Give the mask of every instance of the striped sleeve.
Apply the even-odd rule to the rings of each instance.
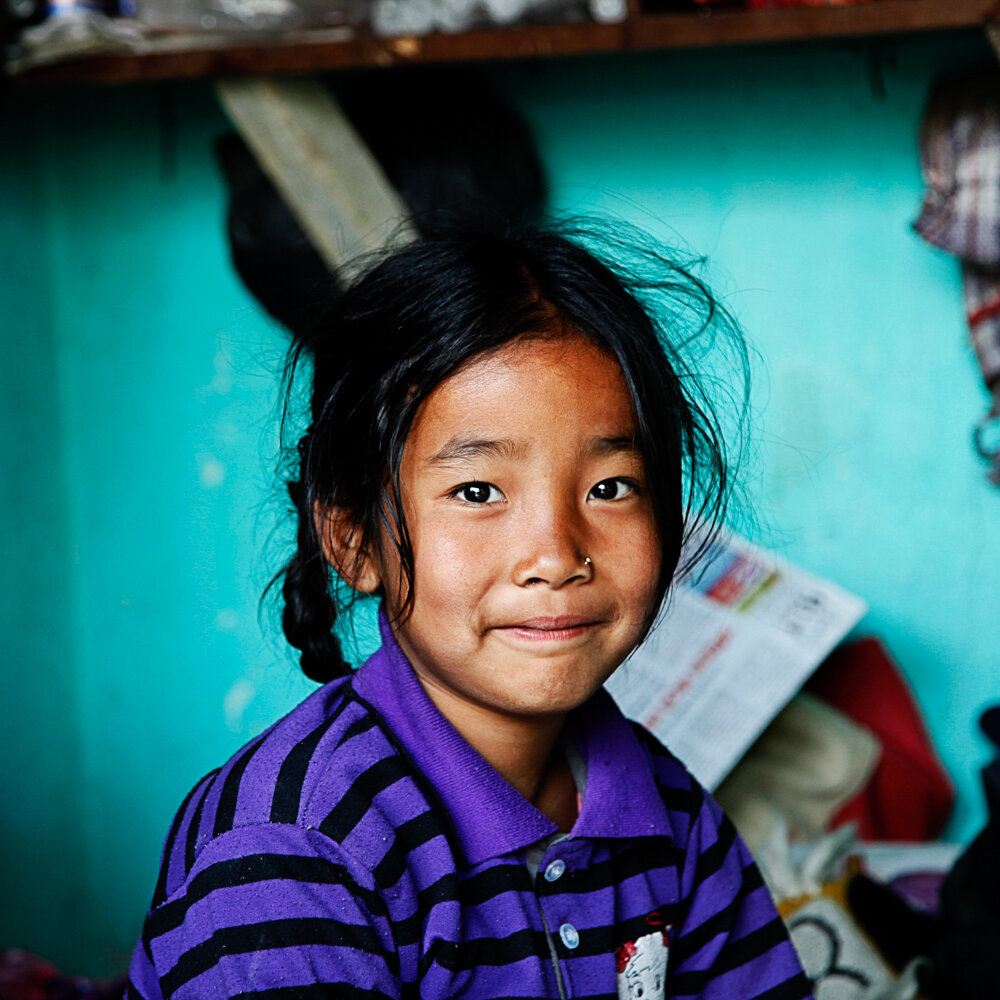
[[[673,998],[697,998],[701,1000],[812,1000],[812,991],[769,892],[741,837],[713,799],[694,785],[691,793],[702,801],[696,811],[681,879],[684,918],[671,937],[668,995]]]
[[[254,997],[258,1000],[308,1000],[321,997],[352,999],[399,997],[399,970],[388,914],[367,873],[321,832],[285,824],[260,824],[230,830],[206,844],[182,884],[149,913],[131,966],[128,998],[190,1000]]]

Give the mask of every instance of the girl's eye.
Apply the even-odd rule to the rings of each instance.
[[[630,480],[620,477],[616,477],[599,482],[591,488],[588,499],[605,500],[621,500],[636,490],[636,485]]]
[[[484,482],[474,482],[464,484],[456,489],[453,495],[467,503],[481,505],[502,501],[504,497],[500,490],[492,484]]]

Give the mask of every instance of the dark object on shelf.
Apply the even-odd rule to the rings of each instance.
[[[48,15],[48,0],[4,0],[0,5],[0,44],[5,46],[14,44],[24,29],[42,22]]]
[[[109,17],[116,17],[123,14],[123,3],[118,0],[75,0],[71,2],[64,0],[60,3],[55,3],[51,0],[0,0],[0,40],[5,44],[15,43],[24,29],[37,25],[51,18],[56,19],[76,9],[82,8],[87,11]]]
[[[853,915],[889,960],[899,969],[914,957],[925,956],[931,961],[922,979],[922,994],[930,1000],[996,1000],[1000,971],[1000,777],[1000,704],[984,712],[980,724],[998,754],[981,773],[988,810],[988,822],[946,875],[941,887],[940,908],[938,915],[924,913],[908,905],[887,887],[859,875],[848,887],[848,899]]]
[[[427,235],[460,225],[498,228],[541,211],[547,194],[543,169],[528,128],[518,115],[490,93],[475,73],[457,70],[425,70],[387,76],[367,75],[342,97],[343,108],[408,206],[419,230]],[[234,266],[249,290],[275,319],[298,334],[307,333],[330,289],[329,271],[284,202],[238,135],[230,134],[219,139],[216,149],[230,192],[228,232]]]

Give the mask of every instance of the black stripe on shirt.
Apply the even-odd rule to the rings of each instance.
[[[682,787],[664,784],[654,777],[654,782],[661,799],[669,812],[673,814],[683,814],[689,822],[699,815],[705,796],[703,791],[700,787],[692,784]],[[689,829],[680,832],[682,841],[686,839]]]
[[[395,920],[393,924],[393,936],[398,949],[418,944],[421,940],[426,919],[435,906],[458,899],[458,876],[453,872],[449,872],[418,893],[415,909],[409,916]]]
[[[523,864],[498,864],[459,882],[458,876],[451,871],[417,893],[417,904],[414,912],[405,918],[394,922],[393,933],[398,949],[419,943],[427,917],[436,905],[457,901],[463,907],[477,907],[496,898],[506,891],[531,892],[531,885],[527,870]]]
[[[288,753],[282,763],[276,780],[270,816],[270,821],[274,823],[295,823],[298,818],[304,779],[315,752],[317,745],[347,706],[348,702],[345,698],[334,709],[330,716],[297,743]]]
[[[366,814],[378,794],[395,783],[408,777],[409,773],[402,761],[393,755],[378,760],[359,775],[319,826],[320,831],[335,842],[342,843]]]
[[[713,966],[713,973],[718,975],[730,971],[759,957],[783,941],[788,935],[781,918],[776,916],[768,924],[755,928],[740,938],[735,940],[730,936],[725,952]]]
[[[215,837],[232,829],[240,787],[244,773],[255,753],[264,742],[266,734],[263,734],[246,748],[245,752],[237,759],[223,780],[223,784],[216,810],[213,831]]]
[[[373,873],[377,884],[386,887],[394,886],[402,876],[406,868],[408,854],[438,836],[444,835],[437,817],[433,811],[429,809],[396,828],[393,843],[382,859],[375,867]]]
[[[608,858],[582,869],[568,868],[567,875],[556,883],[548,884],[542,879],[537,880],[536,884],[539,895],[563,895],[576,894],[585,895],[599,889],[624,882],[633,877],[664,869],[676,868],[684,854],[667,837],[648,837],[625,848],[613,851]]]
[[[589,928],[578,928],[579,936],[579,944],[574,950],[568,950],[558,937],[554,937],[554,943],[559,954],[565,958],[587,957],[612,954],[627,941],[635,941],[644,936],[670,925],[674,920],[673,907],[666,903],[655,911],[664,922],[653,926],[649,921],[652,914],[641,914],[628,919],[609,924],[602,924]]]
[[[437,790],[428,780],[378,710],[358,694],[351,685],[345,690],[345,697],[351,698],[368,713],[378,721],[380,732],[401,760],[405,761],[410,771],[410,776],[425,799],[433,808],[439,819],[441,830],[447,841],[451,852],[456,861],[456,867],[460,869],[464,860],[464,852],[450,816]]]
[[[500,966],[516,963],[531,957],[548,960],[548,946],[544,932],[525,928],[503,938],[491,937],[476,938],[465,942],[442,942],[436,954],[436,963],[452,972],[462,972],[485,966]],[[430,966],[421,961],[422,973]],[[424,959],[433,956],[424,955]]]
[[[762,993],[755,995],[751,1000],[805,1000],[813,997],[813,990],[812,985],[805,975],[800,973]]]
[[[355,737],[369,731],[378,726],[378,722],[375,716],[367,712],[351,723],[338,739],[336,745],[338,749]]]
[[[151,908],[155,908],[167,898],[167,878],[169,866],[170,855],[174,842],[192,799],[201,786],[209,782],[214,775],[218,773],[218,768],[207,774],[191,788],[176,813],[166,838],[164,854],[159,875],[152,899]]]
[[[724,817],[717,830],[717,840],[703,851],[696,862],[694,877],[695,884],[702,885],[724,865],[732,849],[737,836],[735,828],[728,818]]]
[[[742,902],[740,896],[735,896],[727,905],[697,926],[689,930],[675,941],[671,947],[671,962],[676,969],[716,938],[731,931]]]
[[[223,928],[214,932],[210,937],[182,955],[176,965],[160,979],[160,984],[165,997],[169,997],[184,984],[211,970],[222,957],[281,948],[301,949],[316,946],[342,947],[384,958],[388,964],[393,953],[385,953],[380,938],[370,926],[343,923],[327,918],[288,918]]]
[[[277,987],[259,991],[242,992],[233,996],[230,1000],[393,1000],[393,997],[376,990],[366,990],[349,983],[312,983],[307,985]]]
[[[527,867],[520,863],[502,863],[494,862],[487,868],[475,874],[462,879],[459,888],[458,900],[462,906],[478,906],[505,892],[511,891],[532,892],[532,883]]]
[[[188,827],[185,850],[185,875],[193,866],[196,858],[197,842],[203,808],[209,793],[214,784],[214,779],[218,774],[218,770],[212,773],[212,780],[206,783],[202,794],[196,806]]]
[[[376,915],[386,915],[385,906],[380,895],[358,885],[345,867],[319,857],[278,854],[256,854],[219,862],[209,866],[192,879],[184,896],[163,905],[149,916],[146,926],[148,938],[154,939],[177,928],[183,923],[186,913],[197,903],[215,891],[271,880],[286,880],[308,884],[331,885],[342,885],[363,902],[370,912]]]

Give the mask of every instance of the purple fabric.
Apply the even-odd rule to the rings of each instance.
[[[309,1000],[321,997],[523,998],[592,997],[699,997],[705,1000],[803,1000],[811,991],[759,874],[728,821],[682,766],[647,733],[627,722],[604,691],[571,715],[568,725],[588,770],[582,811],[568,839],[549,844],[534,880],[524,862],[524,849],[555,829],[469,746],[431,703],[387,629],[383,648],[351,679],[329,683],[198,784],[182,806],[167,839],[159,883],[132,963],[128,997],[214,998],[252,996],[262,1000]]]

